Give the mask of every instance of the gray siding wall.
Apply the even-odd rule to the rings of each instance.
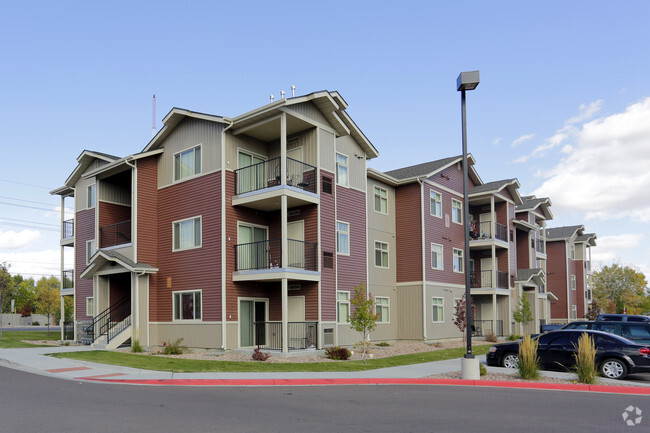
[[[170,185],[174,182],[173,178],[174,172],[174,154],[201,145],[201,170],[202,174],[210,173],[220,169],[221,165],[221,132],[223,128],[222,124],[198,119],[186,118],[167,138],[163,143],[164,151],[160,158],[158,166],[158,186],[161,188]]]
[[[118,186],[111,183],[105,182],[100,181],[99,188],[97,192],[98,197],[100,201],[108,202],[122,205],[131,206],[131,191],[123,186]]]
[[[427,339],[432,340],[442,340],[456,338],[462,338],[462,334],[453,322],[455,306],[454,298],[462,298],[464,292],[464,288],[454,288],[442,285],[427,284],[425,299],[427,303],[426,315]],[[432,300],[433,297],[439,297],[444,299],[444,323],[432,323],[432,309],[433,305]]]
[[[75,212],[82,210],[87,209],[87,190],[88,186],[96,183],[95,178],[86,179],[82,177],[77,182],[75,186],[76,189],[75,194]]]
[[[336,146],[334,134],[324,130],[320,129],[319,130],[320,159],[321,169],[334,173],[335,173],[335,150]]]
[[[396,318],[397,322],[398,330],[397,338],[402,339],[423,339],[422,312],[422,285],[414,285],[412,286],[400,286],[396,288],[397,296],[396,310],[397,314]]]
[[[214,324],[189,324],[167,323],[151,323],[149,328],[150,336],[150,345],[155,346],[160,346],[165,342],[173,342],[180,338],[183,338],[182,345],[192,348],[217,348],[222,347],[221,337],[222,335],[220,323]]]
[[[329,126],[329,123],[325,117],[315,105],[311,102],[305,102],[288,107],[286,111],[295,111],[300,114],[305,116],[314,121]]]
[[[238,169],[238,159],[239,161],[238,153],[240,149],[259,156],[264,157],[268,157],[268,144],[264,142],[242,134],[237,136],[227,133],[225,137],[226,153],[226,161],[225,168],[228,170],[234,170]]]
[[[336,152],[348,156],[348,165],[349,187],[363,191],[365,191],[367,178],[366,173],[366,166],[365,153],[352,137],[350,135],[339,137],[336,140]],[[330,158],[335,158],[335,155],[330,155]]]
[[[315,167],[317,163],[317,131],[315,127],[314,129],[301,133],[297,135],[288,137],[287,150],[298,148],[302,147],[302,161]],[[279,157],[281,151],[279,142],[275,142],[270,148],[269,155],[268,154],[269,159]]]

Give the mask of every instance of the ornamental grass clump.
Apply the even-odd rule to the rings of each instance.
[[[518,354],[519,358],[518,367],[519,375],[526,380],[537,380],[540,376],[540,370],[539,359],[537,353],[538,341],[531,339],[530,334],[526,334],[519,346],[519,352]]]
[[[598,372],[595,363],[596,350],[593,337],[584,332],[578,340],[577,351],[574,355],[575,359],[575,364],[574,371],[578,377],[578,382],[586,384],[594,384],[597,380]]]

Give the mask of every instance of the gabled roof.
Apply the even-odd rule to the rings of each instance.
[[[454,164],[462,161],[462,156],[455,156],[419,164],[389,171],[383,173],[373,169],[368,168],[368,174],[372,177],[394,185],[403,184],[414,182],[420,179],[429,177],[441,171]],[[471,153],[468,157],[468,174],[474,183],[479,185],[483,183],[473,166],[475,162]]]
[[[156,273],[159,269],[145,263],[136,263],[127,257],[114,250],[98,250],[90,260],[88,267],[80,274],[80,278],[92,278],[95,273],[99,272],[106,264],[111,263],[116,264],[122,267],[127,271],[131,272],[146,273]]]
[[[50,194],[61,195],[69,195],[71,192],[73,187],[82,175],[94,161],[98,159],[106,162],[107,163],[111,163],[120,159],[119,157],[96,151],[85,150],[77,157],[78,165],[76,167],[66,180],[64,186],[51,191]]]
[[[575,242],[580,243],[587,243],[591,246],[595,246],[596,244],[596,239],[597,237],[595,233],[587,233],[580,235],[576,238]]]
[[[521,205],[515,207],[515,212],[520,212],[537,211],[543,214],[546,220],[550,220],[554,218],[550,210],[551,202],[549,198],[538,198],[533,195],[529,196],[523,196]]]
[[[545,233],[546,241],[551,241],[568,240],[576,236],[582,235],[584,229],[584,225],[576,225],[572,226],[565,226],[553,228],[547,228]]]
[[[545,274],[542,268],[534,268],[532,269],[518,269],[516,275],[515,282],[523,284],[533,283],[539,286],[544,285]]]
[[[507,179],[490,182],[472,187],[469,192],[469,196],[470,198],[485,194],[495,194],[500,192],[504,189],[507,189],[514,201],[516,205],[522,204],[522,200],[517,189],[520,187],[518,180],[513,178],[514,179]]]

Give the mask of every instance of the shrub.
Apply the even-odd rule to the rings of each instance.
[[[351,353],[349,349],[342,347],[337,346],[331,347],[326,349],[326,355],[329,359],[338,360],[345,360],[350,359]]]
[[[169,343],[165,341],[163,344],[163,348],[162,353],[166,355],[178,355],[183,354],[184,350],[187,350],[187,347],[180,345],[184,338],[178,338],[175,342]]]
[[[518,366],[519,374],[523,379],[530,380],[534,380],[538,379],[540,375],[539,372],[540,369],[539,360],[537,353],[538,341],[532,339],[528,333],[523,339],[519,346],[519,354],[518,352],[519,359]]]
[[[374,344],[379,347],[390,347],[390,344],[386,342],[382,342]]]
[[[139,340],[135,339],[133,342],[131,350],[134,353],[141,353],[144,351],[142,347],[139,342]]]
[[[485,376],[487,374],[487,370],[484,364],[479,364],[480,374],[480,376]]]
[[[268,353],[262,352],[259,348],[255,348],[253,352],[252,357],[253,360],[260,361],[266,361],[271,355]]]
[[[516,341],[522,338],[522,335],[512,334],[507,337],[508,342],[509,341]]]
[[[491,342],[494,343],[498,342],[498,338],[496,334],[492,331],[491,330],[486,333],[485,338],[487,342]]]
[[[578,340],[577,353],[574,354],[575,358],[574,372],[577,374],[579,383],[589,384],[595,384],[598,373],[595,363],[595,359],[596,351],[593,338],[584,332]]]
[[[37,321],[33,321],[32,324],[32,326],[38,326],[41,324]]]

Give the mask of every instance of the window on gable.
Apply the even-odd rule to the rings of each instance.
[[[433,269],[444,270],[443,257],[443,246],[439,244],[431,243],[431,268]]]
[[[434,191],[430,191],[430,214],[437,217],[442,218],[442,195],[439,193]]]
[[[87,187],[87,208],[94,208],[96,204],[96,184],[93,184]]]
[[[453,222],[458,224],[462,224],[463,219],[462,214],[463,214],[462,203],[461,201],[454,199],[452,199],[452,220]]]
[[[375,211],[384,214],[388,214],[388,207],[387,190],[376,186],[374,188],[374,201],[375,199],[374,207]]]
[[[200,145],[188,150],[178,153],[174,155],[174,180],[176,181],[202,173],[201,172],[201,147]]]
[[[388,261],[389,257],[389,248],[387,243],[375,241],[375,266],[382,268],[389,268],[389,263]]]
[[[173,292],[173,302],[174,320],[201,320],[201,290],[197,291],[193,291]]]
[[[464,272],[463,251],[464,250],[454,248],[453,251],[453,271],[455,272],[462,273]]]
[[[196,217],[180,221],[173,222],[173,250],[175,251],[201,247],[202,228],[201,217]]]
[[[344,155],[337,153],[336,156],[336,184],[348,187],[349,184],[348,173],[348,157]]]
[[[349,223],[341,222],[337,222],[337,253],[341,254],[350,255],[350,242],[349,227]]]

